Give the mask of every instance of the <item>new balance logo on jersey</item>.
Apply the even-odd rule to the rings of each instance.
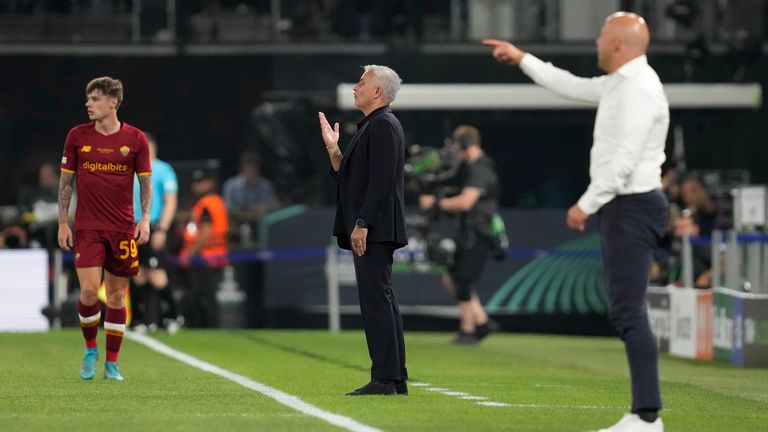
[[[90,146],[82,146],[81,148],[81,152],[86,153],[91,151],[92,149],[92,147]]]
[[[107,163],[93,162],[85,161],[82,165],[83,169],[93,172],[98,171],[121,172],[129,171],[127,170],[129,169],[128,165],[109,162]]]

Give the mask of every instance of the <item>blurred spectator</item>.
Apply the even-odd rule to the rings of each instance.
[[[192,190],[197,200],[193,207],[183,236],[184,240],[180,255],[183,266],[188,268],[188,295],[185,299],[185,323],[190,327],[219,327],[218,305],[216,295],[221,277],[221,269],[227,265],[229,220],[227,209],[221,196],[215,192],[216,183],[211,173],[205,170],[195,170],[192,174]]]
[[[262,216],[278,207],[278,201],[272,183],[261,175],[260,160],[257,154],[251,151],[245,151],[240,158],[240,173],[225,181],[223,189],[224,200],[233,218],[233,223],[238,226],[240,247],[249,248],[257,240],[253,234],[258,232],[257,225]]]
[[[52,163],[45,162],[38,168],[37,184],[30,186],[21,187],[19,204],[24,220],[29,223],[30,239],[31,244],[55,249],[58,224],[58,188],[59,178],[58,167]]]
[[[663,187],[670,200],[670,217],[668,231],[661,243],[660,249],[654,256],[651,273],[651,282],[660,284],[669,283],[677,285],[682,285],[682,245],[683,237],[710,236],[713,228],[717,211],[715,202],[701,180],[695,176],[688,176],[679,185],[675,180],[677,173],[670,174],[668,170],[663,177]],[[693,255],[693,268],[694,288],[709,288],[711,284],[711,254],[710,247],[706,245],[694,245],[692,249]],[[675,192],[679,190],[679,201],[673,202]]]
[[[58,215],[58,167],[51,163],[44,163],[38,168],[37,184],[33,186],[23,186],[20,195],[20,206],[23,212],[31,212],[34,216],[26,216],[38,222],[57,221]]]
[[[23,225],[17,223],[13,223],[4,227],[0,233],[0,249],[20,249],[28,247],[28,235],[26,230]]]
[[[701,180],[697,177],[688,177],[682,183],[680,189],[681,200],[684,208],[680,216],[672,221],[674,235],[678,238],[685,236],[710,236],[712,232],[716,215],[716,208],[715,203]],[[693,250],[693,262],[694,284],[695,288],[709,288],[712,282],[711,267],[711,252],[709,247],[705,245],[694,245]]]
[[[223,187],[223,196],[228,209],[237,213],[244,213],[252,218],[258,219],[264,214],[278,207],[278,203],[272,183],[267,179],[261,176],[260,163],[259,158],[255,152],[246,151],[240,156],[240,174],[226,180]]]
[[[692,225],[690,226],[689,235],[697,235],[710,236],[715,223],[716,209],[715,202],[700,179],[694,176],[690,176],[683,181],[680,188],[680,196],[684,209],[681,216],[686,217],[690,217]]]

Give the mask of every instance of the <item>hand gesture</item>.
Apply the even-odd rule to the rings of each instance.
[[[71,229],[67,223],[60,223],[58,230],[58,243],[59,247],[65,251],[70,251],[73,246],[73,235]]]
[[[324,142],[327,149],[329,149],[337,146],[340,134],[339,131],[339,122],[334,123],[333,130],[331,127],[323,112],[319,112],[319,118],[321,133]]]
[[[136,243],[139,245],[145,244],[149,240],[150,234],[150,229],[149,225],[150,225],[148,220],[142,218],[136,226],[134,233],[134,238],[136,239]]]
[[[519,64],[526,52],[521,50],[511,43],[496,39],[486,38],[481,41],[485,45],[494,47],[492,54],[498,62],[508,64],[514,66]]]

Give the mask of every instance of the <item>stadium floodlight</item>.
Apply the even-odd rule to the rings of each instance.
[[[397,110],[534,110],[557,109],[593,109],[594,105],[563,98],[535,84],[403,84],[393,105]],[[760,109],[762,102],[762,87],[759,83],[746,84],[713,83],[709,84],[664,84],[671,109]],[[354,84],[340,84],[337,88],[337,106],[344,111],[356,109],[352,95]]]

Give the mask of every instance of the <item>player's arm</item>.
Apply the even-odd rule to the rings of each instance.
[[[164,248],[167,236],[167,233],[170,228],[174,218],[177,207],[177,193],[173,192],[163,194],[163,209],[155,231],[152,234],[152,246],[156,249]]]
[[[58,245],[64,250],[69,251],[73,244],[73,238],[71,230],[68,224],[68,219],[70,203],[72,198],[73,190],[73,182],[75,174],[62,168],[60,177],[58,198],[59,214]]]
[[[437,204],[440,210],[449,213],[461,213],[470,211],[475,205],[481,196],[482,194],[482,189],[475,187],[464,187],[459,195],[447,198],[443,198],[437,201]]]
[[[135,229],[134,237],[136,238],[138,244],[145,244],[149,239],[150,212],[152,196],[151,177],[151,173],[146,174],[140,174],[138,177],[140,189],[140,194],[141,218]]]

